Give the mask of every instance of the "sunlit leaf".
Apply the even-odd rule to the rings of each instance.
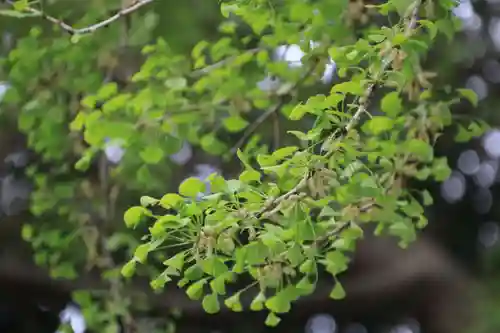
[[[199,179],[194,177],[190,177],[185,180],[180,184],[179,189],[179,193],[182,195],[189,197],[195,197],[200,193],[201,193],[205,192],[206,188],[206,186],[204,182]]]

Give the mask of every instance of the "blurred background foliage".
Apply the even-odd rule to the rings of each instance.
[[[134,14],[128,23],[119,22],[77,41],[71,39],[56,26],[39,17],[19,19],[2,16],[0,23],[2,38],[0,80],[8,82],[10,86],[5,98],[11,106],[2,106],[0,114],[2,138],[8,138],[16,127],[26,135],[28,148],[39,158],[33,163],[24,163],[20,158],[16,172],[28,175],[32,183],[22,183],[16,178],[9,190],[4,180],[4,194],[2,198],[4,218],[15,216],[22,227],[21,236],[33,246],[35,264],[50,268],[51,277],[76,279],[81,271],[102,273],[111,286],[109,291],[98,290],[91,295],[85,291],[77,292],[74,299],[82,308],[88,327],[98,327],[98,331],[111,332],[118,326],[116,315],[128,316],[132,302],[139,303],[126,297],[120,278],[121,264],[132,254],[140,239],[141,232],[133,235],[126,231],[122,219],[124,211],[142,195],[163,195],[168,188],[175,189],[179,178],[172,175],[173,170],[184,168],[168,160],[153,166],[144,164],[133,155],[123,165],[130,170],[112,170],[109,174],[121,172],[121,179],[108,180],[101,170],[84,172],[75,171],[73,166],[80,158],[85,148],[78,134],[71,133],[70,123],[79,111],[81,97],[98,92],[104,82],[117,81],[125,90],[128,77],[138,71],[142,63],[141,48],[161,38],[167,40],[172,53],[188,56],[193,46],[200,40],[213,40],[217,35],[217,27],[221,17],[217,1],[157,1]],[[76,26],[87,26],[121,9],[121,1],[94,1],[44,1],[45,11]],[[31,157],[21,145],[8,147],[2,139],[3,158],[16,157],[16,153]],[[173,137],[163,147],[172,154],[183,144]],[[25,209],[27,196],[33,186],[28,214],[18,214]],[[171,325],[167,319],[158,326],[165,331],[165,325]],[[23,185],[30,189],[19,193]],[[91,156],[82,163],[90,164]],[[122,258],[121,262],[113,262],[117,258]],[[108,155],[113,155],[113,147]],[[98,225],[105,218],[105,223]]]
[[[224,152],[238,139],[228,134],[222,141],[199,136],[198,129],[192,128],[194,114],[186,118],[180,130],[186,131],[189,145],[173,136],[164,136],[160,153],[141,151],[148,142],[157,142],[158,133],[146,129],[123,157],[123,163],[113,164],[113,159],[122,160],[122,152],[116,145],[105,148],[107,159],[95,159],[96,151],[87,152],[80,133],[70,130],[81,126],[75,118],[81,108],[81,100],[84,96],[113,94],[113,89],[137,91],[137,86],[130,85],[130,77],[138,72],[144,60],[143,47],[161,39],[166,41],[163,53],[171,55],[171,66],[185,66],[181,57],[189,57],[194,46],[201,41],[217,41],[222,33],[235,31],[240,37],[249,36],[251,31],[246,25],[224,22],[217,1],[197,0],[162,0],[143,7],[131,17],[77,40],[70,38],[60,28],[41,18],[22,18],[0,17],[0,81],[10,84],[0,108],[1,157],[9,160],[12,169],[2,168],[2,219],[16,221],[22,228],[17,230],[34,249],[34,259],[37,264],[49,268],[52,277],[78,280],[82,274],[101,274],[109,287],[78,291],[73,298],[82,307],[88,326],[99,327],[99,332],[113,332],[117,325],[116,314],[131,319],[131,312],[144,310],[148,304],[141,300],[141,293],[131,293],[119,273],[122,263],[132,254],[140,239],[141,231],[132,232],[123,226],[122,213],[142,195],[159,196],[176,189],[182,179],[193,174],[203,177],[218,169],[230,174],[238,171],[236,165],[192,146],[202,145]],[[481,259],[480,267],[474,272],[479,281],[476,293],[480,303],[475,311],[480,318],[471,333],[500,333],[500,246],[498,242],[500,214],[499,191],[500,132],[493,130],[480,140],[466,145],[443,141],[441,151],[452,151],[455,174],[441,187],[445,208],[452,210],[466,201],[476,213],[463,218],[476,219],[479,237],[474,246]],[[427,58],[426,67],[435,72],[440,86],[466,87],[473,89],[480,98],[479,109],[459,108],[457,114],[480,116],[494,127],[500,124],[500,0],[462,0],[455,13],[461,22],[462,30],[450,43],[443,39]],[[77,27],[89,25],[118,10],[122,5],[119,0],[45,0],[43,10]],[[103,124],[104,135],[120,137],[131,128]],[[8,142],[16,129],[24,133],[30,153],[26,153],[22,141]],[[308,87],[302,94],[306,95],[327,89],[323,83]],[[167,318],[154,329],[175,329]],[[252,68],[256,82],[265,77],[259,68]],[[264,123],[261,136],[272,136],[272,129]],[[477,237],[475,233],[466,228],[462,237]],[[17,256],[5,246],[1,255]],[[454,221],[458,232],[462,221]],[[208,113],[207,124],[214,125]],[[142,273],[151,277],[155,271]],[[454,250],[461,252],[460,243]],[[23,213],[29,204],[29,214]]]

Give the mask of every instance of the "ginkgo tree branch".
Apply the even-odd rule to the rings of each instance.
[[[129,6],[122,9],[112,16],[106,19],[92,25],[86,27],[80,28],[75,28],[63,21],[47,14],[41,10],[36,9],[32,7],[27,7],[22,9],[21,12],[26,12],[36,16],[40,16],[52,23],[59,26],[63,30],[72,35],[82,35],[92,33],[99,29],[104,27],[125,16],[130,14],[135,11],[147,4],[151,3],[155,0],[136,0]],[[7,3],[13,6],[15,5],[15,2],[11,0],[8,0]]]
[[[375,75],[371,83],[366,88],[363,95],[359,102],[358,108],[350,120],[344,128],[338,130],[330,137],[334,137],[338,140],[342,139],[345,135],[358,124],[363,114],[367,112],[369,101],[377,83],[381,77],[390,67],[395,59],[394,55],[391,51],[388,56],[382,60],[382,68]],[[267,217],[273,214],[278,208],[281,203],[296,195],[307,186],[308,181],[313,175],[313,170],[309,169],[295,187],[282,195],[268,201],[254,216],[258,219]],[[407,23],[405,27],[404,33],[406,37],[410,37],[416,25],[418,14],[422,1],[420,0],[416,0],[412,5],[410,13],[406,19]],[[327,153],[327,155],[333,153],[333,151]],[[339,135],[339,130],[342,134]]]

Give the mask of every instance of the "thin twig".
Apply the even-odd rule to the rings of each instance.
[[[233,147],[230,151],[230,156],[232,156],[236,153],[238,149],[242,147],[244,143],[258,128],[267,119],[281,108],[285,103],[283,97],[275,106],[259,116],[260,117],[250,124],[245,131],[241,137]]]
[[[280,147],[280,138],[281,140],[280,131],[280,117],[278,113],[276,111],[273,115],[273,149],[276,150]]]
[[[112,16],[104,20],[92,25],[82,28],[77,29],[66,23],[65,22],[54,17],[46,14],[42,11],[31,7],[28,7],[22,11],[24,11],[40,16],[54,24],[55,24],[62,28],[63,30],[72,35],[80,35],[92,33],[101,28],[105,27],[124,16],[128,15],[133,12],[145,5],[153,2],[155,0],[138,0],[130,6],[122,9]],[[8,0],[7,3],[14,6],[14,1]]]
[[[286,102],[285,97],[287,95],[291,92],[299,87],[311,74],[316,68],[317,64],[315,63],[301,78],[282,93],[279,102],[275,106],[268,110],[264,113],[249,126],[245,131],[242,136],[230,151],[230,156],[236,155],[237,150],[241,148],[246,140],[270,117],[275,114],[283,107]]]
[[[334,237],[338,237],[342,232],[350,228],[353,223],[353,221],[345,221],[347,222],[342,222],[335,225],[335,228],[326,233],[327,234],[314,240],[314,244],[315,246],[319,246],[324,242]],[[361,212],[365,212],[374,207],[375,203],[373,202],[369,202],[371,203],[366,204],[359,208],[360,213]]]

